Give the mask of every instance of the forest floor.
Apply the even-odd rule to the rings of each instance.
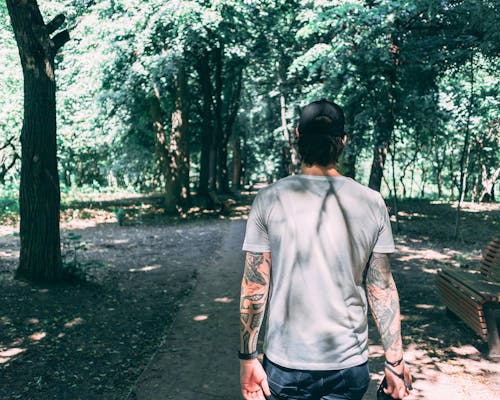
[[[1,225],[0,231],[0,399],[85,399],[122,400],[136,398],[140,400],[169,399],[237,399],[237,362],[233,354],[237,344],[237,300],[242,264],[239,249],[251,195],[247,195],[227,204],[231,207],[224,213],[203,213],[201,208],[193,210],[186,220],[162,218],[154,198],[130,199],[123,202],[86,202],[66,208],[62,225],[68,258],[76,248],[77,266],[92,260],[96,266],[88,271],[90,282],[70,285],[36,286],[12,279],[19,255],[19,239],[16,225]],[[434,276],[439,268],[446,265],[458,268],[476,268],[483,248],[491,237],[498,234],[500,223],[500,204],[466,204],[463,211],[461,240],[453,240],[455,207],[451,204],[422,201],[405,201],[400,204],[400,232],[396,234],[397,252],[393,258],[394,276],[400,292],[404,339],[408,360],[415,378],[415,389],[410,399],[448,398],[453,395],[454,400],[498,398],[500,365],[486,359],[487,346],[460,321],[446,313],[435,289]],[[381,377],[382,351],[372,323],[370,349],[372,382],[368,398],[375,398],[374,390]],[[196,359],[203,350],[206,355],[203,360]]]

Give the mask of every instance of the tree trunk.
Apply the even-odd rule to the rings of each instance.
[[[241,190],[242,161],[241,150],[241,144],[240,137],[236,137],[233,143],[233,167],[232,186],[233,190]]]
[[[494,201],[494,188],[500,174],[500,168],[497,168],[495,172],[488,178],[486,166],[482,165],[482,172],[481,183],[482,189],[479,200],[481,202],[489,202]]]
[[[356,175],[356,167],[357,155],[355,151],[349,150],[344,154],[344,156],[342,159],[342,174],[353,179],[355,179]]]
[[[389,92],[388,101],[386,106],[385,115],[381,116],[376,127],[377,131],[376,132],[375,142],[373,150],[373,158],[369,181],[369,187],[377,191],[380,191],[388,149],[394,127],[394,113],[393,109],[394,105],[394,97],[391,89]],[[392,82],[391,78],[388,82]]]
[[[395,230],[395,234],[399,232],[399,223],[398,202],[397,189],[395,165],[396,142],[393,138],[391,159],[392,173],[393,195],[393,205],[394,209],[393,211],[396,218]]]
[[[374,154],[369,182],[369,187],[375,190],[380,191],[386,157],[394,128],[395,122],[396,92],[395,94],[397,65],[399,64],[398,58],[399,48],[393,36],[389,33],[388,37],[389,49],[392,61],[391,68],[386,72],[387,76],[387,97],[385,100],[385,109],[376,124],[376,133],[374,149]]]
[[[150,100],[150,112],[153,122],[153,127],[155,139],[155,147],[160,166],[161,173],[165,181],[170,174],[169,170],[170,166],[169,159],[170,159],[169,146],[165,132],[165,127],[163,121],[159,90],[156,84],[153,84],[153,88],[154,96]]]
[[[404,182],[408,168],[415,165],[416,159],[418,155],[418,145],[417,143],[415,151],[411,160],[405,164],[401,171],[401,173],[399,179],[402,189],[402,196],[403,198],[407,198],[407,190],[406,186]],[[413,171],[412,169],[412,174],[411,183],[413,186]]]
[[[454,237],[458,239],[460,231],[460,212],[462,203],[464,200],[466,189],[469,155],[470,155],[470,125],[472,113],[473,101],[474,79],[474,55],[471,50],[470,65],[470,90],[467,114],[465,138],[460,160],[460,178],[458,202],[456,214],[456,220]]]
[[[184,62],[179,62],[177,73],[174,77],[175,90],[174,97],[174,109],[172,113],[172,121],[169,150],[169,162],[168,175],[166,177],[165,211],[169,214],[175,214],[189,205],[190,196],[189,183],[189,144],[188,113],[186,101],[187,95],[187,80]]]
[[[228,110],[224,126],[222,137],[220,141],[219,166],[220,175],[219,190],[222,193],[229,193],[229,174],[227,157],[228,151],[228,145],[238,113],[243,79],[243,68],[240,68],[237,73],[237,77],[233,87],[231,85],[231,96],[227,95],[226,101]]]
[[[210,180],[210,176],[211,166],[213,167],[214,151],[212,144],[214,143],[213,112],[212,85],[210,79],[209,52],[205,51],[199,58],[197,65],[197,69],[200,85],[202,89],[203,102],[202,111],[202,129],[200,167],[200,175],[198,189],[198,194],[202,196],[207,196],[209,191],[209,179],[211,190],[215,190],[213,172]]]
[[[359,139],[353,134],[349,139],[341,159],[341,170],[342,174],[355,180],[356,174],[356,166],[358,151],[358,147]],[[356,104],[352,103],[346,105],[345,109],[346,127],[346,132],[352,133],[353,128],[355,123],[354,119],[356,112]]]
[[[381,191],[380,190],[382,180],[384,167],[387,154],[388,147],[387,142],[382,142],[374,146],[373,153],[373,158],[370,176],[369,181],[369,187],[377,191]]]
[[[57,15],[51,23],[45,24],[36,0],[7,0],[7,5],[20,56],[24,79],[24,117],[21,138],[22,153],[21,158],[20,211],[20,260],[16,275],[33,281],[52,282],[60,281],[63,277],[60,242],[60,191],[57,164],[56,120],[56,92],[54,58],[58,50],[69,38],[69,33],[65,30],[51,37],[49,36],[64,23],[64,15]]]
[[[422,184],[421,188],[420,197],[421,199],[425,198],[425,188],[427,181],[427,171],[423,166],[422,169],[422,174],[421,178],[422,180]]]
[[[443,178],[442,173],[445,162],[444,156],[443,154],[443,158],[439,158],[439,150],[436,145],[435,152],[436,174],[436,181],[438,189],[438,198],[441,199],[443,195]]]

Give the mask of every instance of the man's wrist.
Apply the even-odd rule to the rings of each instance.
[[[238,356],[240,360],[252,360],[257,358],[259,353],[257,352],[259,351],[253,351],[255,352],[247,353],[238,352]]]
[[[390,360],[386,358],[385,360],[385,364],[390,366],[392,367],[396,367],[403,363],[404,360],[402,355],[401,357],[393,361]]]

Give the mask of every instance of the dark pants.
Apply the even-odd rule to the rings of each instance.
[[[272,362],[265,357],[263,365],[267,375],[272,396],[268,398],[271,400],[282,400],[286,399],[295,400],[330,400],[339,399],[360,400],[366,391],[370,380],[369,374],[368,363],[353,367],[340,370],[316,371],[291,369],[280,366]]]

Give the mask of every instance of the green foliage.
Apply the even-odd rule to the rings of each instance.
[[[125,221],[126,221],[126,213],[124,209],[122,208],[116,208],[118,209],[114,209],[114,214],[117,220],[119,226],[123,226]]]
[[[263,179],[274,180],[288,174],[288,138],[293,135],[299,108],[309,101],[323,96],[343,104],[350,139],[345,158],[354,163],[360,180],[367,184],[374,146],[384,144],[389,152],[385,168],[385,181],[392,172],[392,159],[398,196],[456,198],[459,163],[462,155],[470,92],[470,58],[474,60],[473,104],[469,126],[472,136],[467,172],[467,198],[479,200],[481,191],[498,168],[499,96],[498,56],[500,39],[497,27],[498,1],[472,1],[396,0],[368,1],[354,0],[261,0],[174,1],[107,0],[98,2],[40,1],[46,22],[62,11],[67,17],[66,27],[70,29],[71,39],[56,57],[59,165],[63,194],[85,189],[150,191],[165,187],[151,114],[151,97],[159,96],[167,142],[170,138],[171,118],[175,105],[174,81],[181,64],[187,72],[192,187],[200,174],[202,139],[215,120],[206,117],[198,62],[207,58],[212,87],[218,86],[215,74],[217,50],[222,51],[221,116],[226,121],[234,106],[239,111],[228,137],[243,142],[244,182],[250,184]],[[0,169],[21,153],[19,137],[22,123],[22,73],[5,3],[0,3],[0,45],[3,63],[0,70]],[[19,159],[4,175],[4,187],[19,185]],[[14,203],[1,189],[3,209],[15,212]],[[239,73],[244,74],[241,97],[235,88]],[[393,184],[383,184],[383,191],[394,191]],[[12,138],[12,144],[2,149],[2,144]]]
[[[92,272],[96,269],[106,267],[103,263],[92,260],[88,261],[82,261],[82,253],[85,253],[88,249],[88,243],[82,241],[82,236],[69,231],[69,233],[63,237],[62,244],[63,276],[65,280],[75,283],[90,281]]]
[[[7,223],[14,223],[18,218],[19,211],[18,194],[17,190],[12,187],[3,186],[0,195],[0,224]]]

